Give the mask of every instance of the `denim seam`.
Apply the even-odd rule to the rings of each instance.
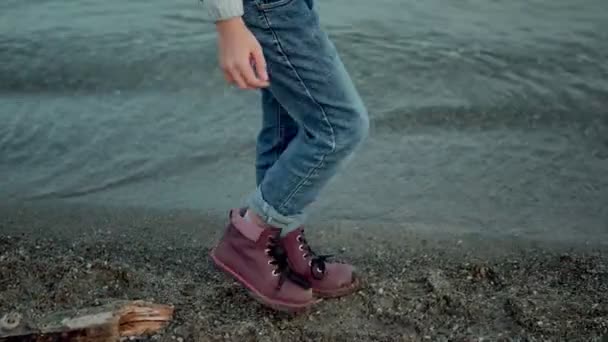
[[[304,81],[290,60],[285,50],[283,49],[278,36],[272,27],[268,16],[263,12],[262,14],[275,43],[280,51],[283,55],[287,63],[296,76],[299,82],[306,92],[309,97],[319,108],[323,116],[324,121],[328,126],[331,133],[331,150],[328,152],[324,152],[319,163],[311,168],[307,175],[299,182],[277,209],[278,210],[285,209],[287,204],[297,193],[311,176],[323,166],[328,155],[334,152],[336,148],[335,135],[334,129],[322,105],[318,102],[315,99],[310,92]]]
[[[277,107],[276,115],[277,123],[277,129],[278,145],[275,149],[274,154],[274,159],[273,166],[279,158],[281,153],[281,152],[283,141],[282,143],[283,130],[281,124],[281,106],[277,99],[273,99],[279,104]]]

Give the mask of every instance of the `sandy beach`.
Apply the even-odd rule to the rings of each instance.
[[[327,222],[310,230],[309,236],[321,252],[336,253],[336,258],[354,262],[364,277],[364,286],[358,293],[341,299],[323,301],[307,313],[295,316],[275,313],[254,302],[238,285],[215,270],[207,256],[208,250],[218,237],[227,217],[191,211],[153,211],[141,209],[40,205],[7,205],[0,210],[0,313],[16,311],[31,320],[57,310],[100,305],[116,299],[140,299],[175,305],[175,318],[162,333],[140,339],[147,341],[521,341],[604,341],[608,336],[608,248],[603,240],[581,244],[562,244],[520,239],[495,240],[475,234],[426,233],[424,227],[359,226],[353,221]]]

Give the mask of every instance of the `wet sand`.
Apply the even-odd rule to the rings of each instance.
[[[436,226],[434,230],[412,222],[396,230],[394,226],[363,224],[347,220],[314,223],[307,234],[319,253],[337,253],[336,259],[353,261],[365,278],[364,286],[358,293],[346,298],[321,302],[309,313],[294,317],[269,311],[250,299],[241,288],[214,269],[207,256],[208,249],[217,240],[227,216],[216,212],[181,210],[164,211],[140,209],[37,204],[33,205],[3,205],[0,209],[0,313],[15,310],[31,318],[59,309],[98,305],[113,299],[144,299],[176,305],[176,318],[163,333],[142,340],[171,341],[462,341],[528,340],[604,341],[608,336],[608,247],[605,241],[571,242],[494,237]]]

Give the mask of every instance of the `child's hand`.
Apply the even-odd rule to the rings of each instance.
[[[236,83],[241,89],[251,89],[265,87],[269,86],[265,61],[260,44],[254,36],[245,25],[241,18],[240,17],[219,21],[216,25],[219,36],[219,54],[220,64],[226,79],[230,83]]]

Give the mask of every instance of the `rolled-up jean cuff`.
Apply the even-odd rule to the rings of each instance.
[[[274,227],[281,228],[284,233],[297,229],[305,222],[305,214],[300,214],[291,216],[287,216],[280,213],[273,207],[265,201],[260,188],[258,187],[250,196],[247,201],[247,205],[250,209],[264,220],[268,224]]]

